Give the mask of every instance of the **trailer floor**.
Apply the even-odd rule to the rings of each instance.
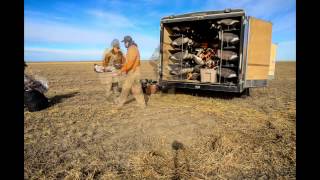
[[[46,77],[49,82],[49,90],[46,95],[53,100],[54,104],[43,111],[31,113],[25,110],[24,128],[25,140],[24,150],[25,166],[25,179],[54,178],[79,179],[137,179],[146,178],[153,179],[157,178],[168,179],[206,179],[235,179],[250,178],[273,179],[277,178],[290,179],[295,178],[296,154],[295,148],[296,134],[296,119],[295,63],[280,63],[276,64],[276,76],[268,88],[252,89],[250,97],[244,99],[220,94],[207,97],[201,94],[197,96],[186,93],[168,94],[156,94],[149,97],[148,106],[146,110],[137,109],[135,101],[127,103],[123,109],[117,110],[104,98],[101,84],[93,71],[93,63],[39,63],[29,64],[28,71]],[[144,77],[149,78],[155,77],[151,66],[145,61],[142,65]]]

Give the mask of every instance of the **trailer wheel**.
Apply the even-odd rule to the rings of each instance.
[[[246,88],[244,93],[245,93],[246,96],[250,96],[250,88]]]
[[[245,90],[241,93],[239,93],[239,97],[244,98],[248,97],[249,95],[250,97],[250,90],[251,89],[248,88],[244,89]]]
[[[168,94],[175,94],[176,90],[176,88],[174,87],[170,87],[168,90]]]
[[[161,93],[170,94],[175,94],[175,87],[162,86],[161,89]]]
[[[168,92],[168,88],[165,86],[160,86],[160,92],[161,96],[167,93]]]

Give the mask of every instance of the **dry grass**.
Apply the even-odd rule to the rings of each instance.
[[[28,71],[48,78],[50,89],[46,95],[53,100],[54,105],[45,110],[32,113],[25,111],[24,127],[25,131],[25,144],[24,148],[25,162],[25,179],[32,179],[295,179],[296,171],[296,144],[295,117],[296,119],[295,63],[282,62],[276,64],[276,77],[267,88],[253,89],[251,96],[245,99],[241,98],[224,98],[220,96],[206,97],[180,93],[176,94],[156,94],[149,97],[148,108],[144,111],[136,108],[134,101],[127,104],[124,109],[116,110],[104,97],[104,91],[97,76],[93,71],[92,63],[63,63],[49,64],[35,63],[29,65]],[[152,66],[145,62],[142,67],[145,78],[153,78]]]

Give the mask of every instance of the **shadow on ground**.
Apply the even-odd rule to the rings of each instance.
[[[60,95],[57,95],[53,97],[49,98],[50,102],[49,106],[50,104],[50,106],[63,102],[63,99],[65,99],[73,97],[77,94],[79,94],[79,92],[73,92],[71,93],[64,94]]]
[[[134,99],[133,95],[129,95],[126,102],[123,104],[128,104],[134,102],[135,101],[135,97]],[[144,93],[143,95],[145,100],[145,103],[148,104],[150,97],[150,95]]]
[[[173,162],[174,160],[174,173],[171,179],[174,180],[176,180],[185,179],[181,176],[183,175],[188,177],[189,179],[190,177],[190,168],[189,161],[186,154],[185,150],[186,150],[183,144],[183,143],[180,142],[175,140],[172,144],[172,148],[174,151]]]
[[[173,94],[185,94],[195,96],[203,97],[207,97],[223,99],[231,100],[235,98],[246,97],[244,94],[228,92],[210,91],[206,90],[202,90],[186,89],[175,89],[175,90],[170,92],[170,91],[164,93]]]

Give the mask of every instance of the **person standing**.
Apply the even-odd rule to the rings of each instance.
[[[124,42],[125,46],[127,49],[126,59],[126,63],[122,66],[120,73],[122,74],[122,73],[126,74],[126,79],[125,79],[123,84],[121,93],[119,97],[116,101],[117,107],[122,107],[126,101],[131,89],[131,91],[138,104],[141,108],[145,108],[146,104],[143,93],[140,81],[140,55],[137,44],[135,43],[131,37],[132,36],[125,36],[123,40],[120,42]]]
[[[125,62],[125,58],[123,54],[120,49],[120,43],[118,39],[114,39],[111,43],[112,50],[106,50],[104,53],[102,62],[102,66],[106,72],[104,73],[99,73],[100,78],[102,83],[105,87],[107,99],[113,93],[117,95],[119,92],[120,80],[118,76],[117,76],[113,74],[119,72],[122,66]]]
[[[120,49],[120,43],[118,39],[114,39],[111,43],[111,45],[112,49],[108,51],[107,49],[104,53],[102,65],[104,67],[112,66],[117,69],[120,69],[125,62],[125,58],[121,50]]]

